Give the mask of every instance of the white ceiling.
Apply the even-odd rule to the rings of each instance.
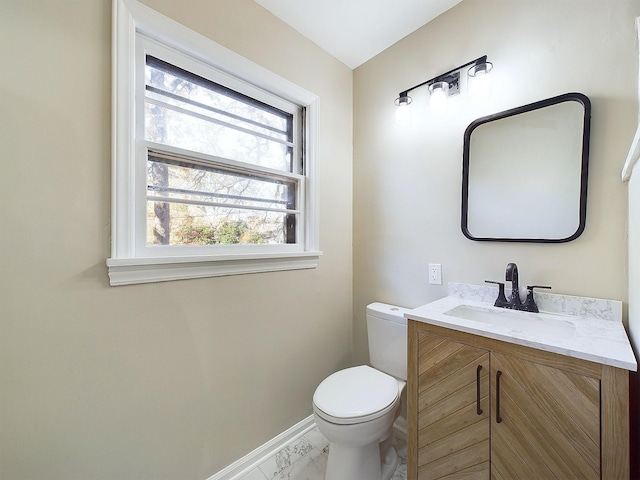
[[[463,0],[254,0],[326,51],[351,68],[355,68]]]

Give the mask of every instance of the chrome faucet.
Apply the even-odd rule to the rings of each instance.
[[[509,263],[506,268],[505,281],[511,281],[512,285],[510,298],[508,300],[508,308],[512,308],[519,309],[522,304],[520,298],[519,290],[519,286],[518,269],[516,263]]]

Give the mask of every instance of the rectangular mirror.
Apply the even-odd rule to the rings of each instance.
[[[464,139],[462,201],[462,231],[468,239],[482,241],[541,242],[553,243],[568,242],[578,237],[585,229],[590,125],[590,101],[584,94],[569,93],[474,120],[466,129]]]

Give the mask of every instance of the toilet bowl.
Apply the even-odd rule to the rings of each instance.
[[[313,396],[313,408],[316,424],[321,433],[330,441],[326,480],[389,480],[398,465],[399,459],[392,445],[393,437],[393,424],[400,412],[401,396],[406,384],[406,321],[403,308],[377,303],[367,306],[367,321],[371,363],[375,368],[365,365],[345,369],[332,374],[319,384]]]

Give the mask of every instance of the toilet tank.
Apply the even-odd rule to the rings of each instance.
[[[370,363],[375,368],[402,380],[407,380],[407,319],[403,316],[409,309],[381,303],[373,303],[367,306],[367,323]]]

